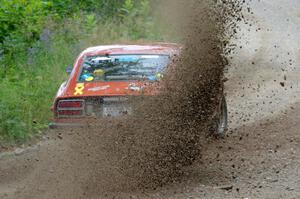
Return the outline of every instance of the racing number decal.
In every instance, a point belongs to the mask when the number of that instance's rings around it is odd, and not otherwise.
[[[85,83],[78,83],[75,88],[74,96],[75,94],[75,96],[78,95],[83,95],[83,91],[85,87],[84,84]]]

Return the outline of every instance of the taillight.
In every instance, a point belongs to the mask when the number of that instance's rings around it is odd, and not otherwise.
[[[63,101],[59,101],[58,106],[58,108],[81,108],[83,105],[83,101],[71,101],[61,100]]]
[[[82,111],[80,110],[61,110],[57,112],[59,113],[57,114],[62,115],[70,116],[75,115],[75,116],[78,115],[82,115]]]
[[[60,100],[57,104],[57,116],[60,117],[76,117],[84,115],[84,100]]]

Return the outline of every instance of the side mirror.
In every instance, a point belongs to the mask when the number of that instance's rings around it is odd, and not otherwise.
[[[68,66],[66,69],[66,73],[69,75],[70,75],[73,69],[73,67],[72,66]]]

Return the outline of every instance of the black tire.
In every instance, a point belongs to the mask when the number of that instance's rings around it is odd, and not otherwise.
[[[221,100],[221,102],[219,108],[218,118],[216,120],[216,127],[215,134],[217,137],[221,137],[221,138],[225,137],[226,133],[228,129],[228,115],[227,104],[225,96],[223,96]]]

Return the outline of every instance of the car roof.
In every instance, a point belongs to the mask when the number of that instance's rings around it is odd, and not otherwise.
[[[100,55],[113,54],[173,54],[179,51],[181,47],[180,45],[173,43],[155,43],[151,44],[140,44],[136,45],[136,44],[132,45],[132,44],[127,45],[121,44],[123,45],[104,45],[87,48],[88,49],[84,50],[82,54],[86,56]]]

